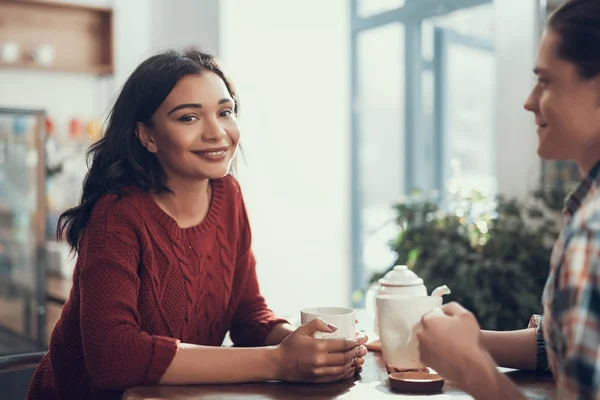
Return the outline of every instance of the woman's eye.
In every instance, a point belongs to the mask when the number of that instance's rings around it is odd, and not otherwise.
[[[192,122],[198,119],[196,116],[190,115],[186,115],[188,116],[184,116],[180,118],[179,117],[179,121],[184,122]]]
[[[222,117],[228,117],[232,115],[233,113],[234,112],[230,109],[225,110],[221,111],[219,115]]]
[[[538,84],[543,87],[548,85],[547,84],[549,83],[547,79],[542,78],[538,78]]]

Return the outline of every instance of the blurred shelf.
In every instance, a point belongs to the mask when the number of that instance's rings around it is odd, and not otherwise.
[[[26,62],[10,63],[0,62],[0,68],[4,69],[27,70],[73,73],[77,73],[102,76],[112,75],[114,71],[113,65],[93,65],[71,66],[49,66],[47,67],[38,65],[31,62]]]
[[[0,68],[71,72],[98,75],[109,75],[114,73],[113,27],[113,12],[112,8],[89,6],[65,2],[32,0],[0,0],[0,44],[15,43],[18,47],[18,59],[13,63],[0,63]],[[43,45],[48,59],[44,63],[34,61],[34,56]]]
[[[83,10],[88,11],[107,12],[112,12],[112,9],[107,7],[84,5],[61,1],[41,0],[2,0],[2,2],[7,3],[14,3],[24,5],[22,4],[28,5],[46,8],[60,9],[61,8],[69,10]]]

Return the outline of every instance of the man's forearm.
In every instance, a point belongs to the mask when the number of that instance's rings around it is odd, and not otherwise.
[[[522,330],[501,332],[502,331],[482,331],[482,339],[483,345],[497,364],[502,367],[524,370],[535,370],[537,359],[537,348],[536,329],[531,328]]]
[[[465,382],[460,383],[461,388],[471,395],[477,400],[526,400],[525,396],[512,381],[500,372],[489,354],[485,354],[481,359],[473,365],[472,374],[465,378]]]

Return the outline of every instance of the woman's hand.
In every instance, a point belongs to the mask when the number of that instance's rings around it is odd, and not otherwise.
[[[365,345],[368,341],[368,337],[365,333],[361,331],[362,332],[356,332],[355,334],[355,338],[359,344],[360,345],[365,348],[364,349],[365,355],[367,354],[368,350]],[[355,374],[357,375],[361,373],[363,369],[362,365],[364,364],[364,356],[360,356],[362,357],[357,358],[355,363],[356,367],[355,370]]]
[[[336,327],[326,324],[322,319],[315,319],[298,328],[284,340],[278,347],[279,354],[277,379],[282,381],[297,382],[313,382],[317,383],[332,382],[352,377],[356,372],[360,372],[367,350],[363,345],[367,340],[366,336],[358,336],[353,339],[314,339],[313,334],[318,331],[331,333],[335,331]]]
[[[420,356],[423,363],[432,368],[441,375],[464,388],[479,366],[491,363],[491,359],[483,347],[481,340],[480,327],[474,315],[457,303],[453,302],[445,305],[441,308],[442,312],[430,312],[423,317],[418,334]]]

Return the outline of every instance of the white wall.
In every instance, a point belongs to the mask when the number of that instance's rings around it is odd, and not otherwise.
[[[272,308],[283,314],[296,315],[301,307],[314,306],[348,305],[350,297],[349,205],[348,44],[348,0],[309,0],[301,1],[261,0],[226,0],[221,2],[221,54],[228,71],[238,85],[241,101],[242,142],[248,163],[240,165],[240,176],[251,220],[261,288]]]
[[[183,48],[191,45],[199,47],[203,50],[218,54],[219,50],[219,0],[150,0],[153,4],[153,12],[151,29],[152,45],[153,50],[160,50],[170,47]]]
[[[535,64],[539,33],[539,23],[538,18],[539,4],[538,0],[495,0],[495,34],[497,82],[496,111],[496,168],[499,193],[511,197],[525,198],[534,190],[538,188],[541,162],[537,154],[537,142],[536,129],[533,116],[524,110],[523,105],[535,82],[535,77],[532,71]]]

